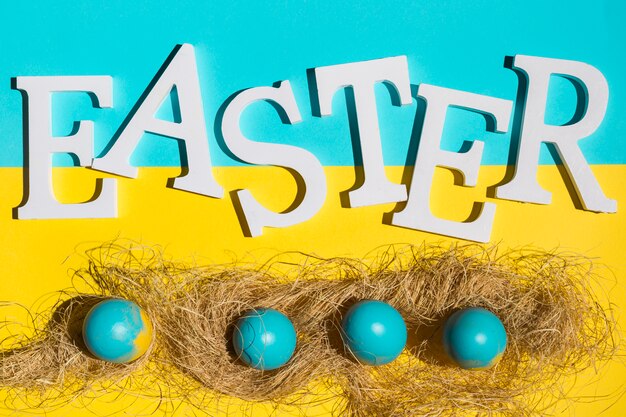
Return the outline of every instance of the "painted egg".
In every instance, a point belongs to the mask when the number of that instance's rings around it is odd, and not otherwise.
[[[507,335],[503,324],[495,314],[483,308],[468,308],[456,312],[449,317],[445,324],[443,332],[443,345],[449,357],[457,363],[462,369],[486,369],[495,365],[501,358],[506,348],[507,342]]]
[[[375,366],[389,363],[398,357],[404,348],[407,338],[406,326],[402,317],[398,311],[388,304],[381,301],[366,300],[357,303],[350,308],[342,320],[342,335],[344,342],[351,352],[361,363]]]
[[[119,299],[109,299],[96,304],[87,314],[83,323],[83,337],[86,347],[95,357],[109,362],[120,363],[130,362],[142,356],[149,349],[153,336],[153,327],[146,313],[136,304],[130,301]]]
[[[287,316],[276,310],[259,308],[249,311],[238,320],[233,331],[233,345],[238,357],[246,364],[256,369],[263,370],[273,370],[285,365],[293,355],[296,347],[296,332],[292,323]]]

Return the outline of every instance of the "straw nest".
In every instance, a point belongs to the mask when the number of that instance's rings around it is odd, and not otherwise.
[[[48,324],[36,327],[32,335],[5,340],[0,351],[0,385],[7,393],[9,407],[47,407],[115,390],[155,396],[160,405],[177,398],[209,413],[214,400],[235,397],[251,402],[264,401],[274,404],[305,405],[313,400],[320,385],[335,395],[334,415],[364,416],[516,415],[542,415],[551,400],[564,396],[563,378],[608,359],[616,349],[614,322],[608,310],[602,308],[588,286],[593,273],[590,262],[574,256],[528,250],[499,254],[497,248],[485,249],[475,246],[428,246],[390,247],[365,260],[340,258],[322,259],[309,256],[284,255],[261,265],[187,266],[166,260],[159,250],[111,244],[89,252],[88,266],[74,275],[91,286],[91,293],[66,297],[44,317]],[[131,364],[109,364],[90,357],[82,343],[81,322],[91,306],[107,296],[134,300],[146,310],[155,328],[155,339],[148,354]],[[356,362],[344,348],[338,331],[342,315],[354,302],[364,299],[384,300],[400,311],[410,333],[406,350],[394,363],[370,368]],[[497,313],[506,327],[509,343],[502,361],[491,370],[467,371],[454,366],[443,356],[440,338],[442,323],[456,309],[477,305]],[[263,372],[247,367],[235,358],[231,344],[232,325],[245,311],[258,307],[276,308],[290,317],[299,335],[295,355],[284,368]]]

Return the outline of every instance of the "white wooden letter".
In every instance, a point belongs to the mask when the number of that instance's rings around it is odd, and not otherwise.
[[[282,109],[288,123],[292,124],[302,121],[290,83],[284,80],[279,87],[257,87],[242,91],[232,99],[224,111],[221,128],[224,141],[232,153],[243,161],[251,164],[280,166],[288,169],[302,180],[305,193],[299,205],[288,212],[278,213],[268,210],[257,202],[248,190],[238,190],[237,195],[251,237],[261,235],[263,227],[286,227],[306,221],[316,214],[324,203],[327,191],[325,175],[320,161],[311,153],[301,148],[288,145],[256,142],[245,138],[240,129],[240,115],[251,103],[262,100],[271,101]]]
[[[94,105],[100,108],[108,108],[112,106],[112,78],[108,76],[33,76],[29,77],[16,77],[16,88],[25,94],[27,101],[27,132],[24,132],[25,140],[28,140],[28,153],[25,157],[25,167],[28,177],[27,200],[22,206],[17,208],[17,218],[22,219],[100,218],[111,218],[117,216],[116,179],[99,179],[97,187],[101,189],[88,202],[72,204],[63,204],[56,200],[52,185],[52,154],[57,153],[67,153],[75,155],[81,166],[89,166],[93,157],[93,143],[94,125],[92,121],[79,121],[77,132],[72,135],[63,137],[53,137],[51,131],[51,96],[53,92],[85,92],[91,94]]]
[[[602,122],[607,108],[609,92],[607,81],[597,68],[581,62],[519,55],[514,58],[514,68],[522,71],[527,80],[527,87],[515,175],[511,181],[497,189],[496,194],[498,198],[548,205],[551,201],[551,193],[542,188],[537,181],[537,174],[540,146],[543,141],[554,144],[585,210],[600,212],[617,212],[617,202],[605,196],[578,145],[579,140],[593,134]],[[578,103],[586,108],[581,119],[562,126],[544,124],[549,82],[552,74],[566,77],[584,90],[584,103]]]
[[[407,203],[403,210],[393,215],[392,224],[409,228],[480,242],[488,242],[495,214],[495,205],[491,203],[483,203],[480,215],[472,221],[458,222],[435,217],[430,210],[430,194],[435,167],[440,166],[459,171],[464,177],[464,185],[475,187],[484,145],[483,141],[475,141],[470,149],[464,153],[451,152],[439,148],[448,107],[453,106],[480,113],[494,120],[494,132],[506,132],[513,106],[511,101],[421,83],[418,90],[419,95],[425,99],[427,104],[421,137]]]
[[[412,103],[407,60],[405,56],[400,56],[381,59],[316,68],[315,75],[319,104],[320,116],[327,116],[332,114],[332,99],[337,90],[349,87],[353,88],[364,174],[365,178],[361,187],[349,193],[350,207],[356,207],[404,201],[407,196],[406,187],[401,184],[392,183],[387,179],[384,169],[380,132],[374,87],[376,83],[383,82],[393,87],[399,95],[401,105],[408,105]]]
[[[144,132],[148,132],[176,139],[185,142],[186,155],[181,155],[181,162],[186,157],[188,171],[174,180],[173,188],[219,198],[223,197],[223,189],[213,177],[201,94],[193,45],[184,44],[174,51],[170,61],[155,80],[134,114],[129,115],[130,119],[109,151],[101,158],[93,160],[93,169],[133,178],[137,177],[137,168],[129,165],[129,159]],[[181,122],[177,123],[155,118],[155,114],[174,86],[177,90]]]

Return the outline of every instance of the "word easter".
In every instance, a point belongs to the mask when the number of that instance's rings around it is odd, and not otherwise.
[[[72,135],[60,138],[53,137],[50,131],[51,105],[50,95],[54,92],[87,92],[97,108],[112,108],[112,78],[108,76],[33,76],[15,77],[15,88],[22,91],[26,104],[25,122],[28,130],[27,179],[24,204],[16,210],[18,219],[51,218],[107,218],[117,216],[117,191],[115,178],[98,179],[98,191],[87,203],[63,204],[56,200],[52,188],[52,153],[69,153],[75,155],[80,166],[135,179],[138,169],[129,164],[129,158],[145,131],[180,141],[181,160],[187,160],[186,168],[173,182],[173,188],[221,199],[225,192],[213,176],[194,48],[186,43],[176,47],[118,132],[106,155],[94,159],[93,142],[94,125],[92,121],[80,121]],[[315,68],[311,96],[318,95],[312,112],[319,117],[331,116],[333,97],[340,89],[353,88],[364,177],[362,185],[348,194],[350,207],[406,202],[403,209],[393,214],[390,224],[480,242],[489,241],[496,208],[494,203],[482,202],[479,214],[462,223],[434,216],[428,206],[435,167],[443,167],[458,171],[464,178],[464,186],[475,186],[484,144],[475,140],[469,150],[461,153],[442,150],[440,146],[447,108],[451,106],[482,114],[487,118],[486,130],[504,134],[510,123],[513,101],[425,84],[418,85],[418,96],[427,103],[409,194],[405,185],[390,182],[385,174],[374,87],[376,83],[384,82],[398,94],[400,107],[413,102],[406,55],[388,58]],[[605,196],[577,144],[579,140],[592,134],[602,122],[607,108],[609,91],[606,78],[595,68],[583,62],[517,55],[510,68],[522,75],[519,89],[526,88],[520,125],[517,161],[512,179],[496,189],[496,198],[549,205],[552,195],[537,183],[540,144],[547,141],[555,146],[585,210],[600,212],[616,212],[617,203]],[[240,115],[251,103],[262,100],[271,102],[279,111],[284,123],[299,123],[302,119],[289,80],[272,87],[264,86],[243,90],[226,103],[222,117],[217,122],[225,143],[235,157],[249,164],[278,166],[289,170],[304,188],[301,199],[290,211],[278,213],[261,206],[248,190],[239,190],[234,200],[242,214],[242,228],[251,236],[261,235],[264,227],[286,227],[308,220],[320,210],[326,198],[327,188],[324,170],[317,157],[301,147],[252,141],[240,131]],[[584,113],[566,125],[549,125],[544,122],[549,80],[552,74],[568,78],[585,92],[578,97]],[[174,86],[177,90],[181,121],[172,122],[156,118],[155,113]]]

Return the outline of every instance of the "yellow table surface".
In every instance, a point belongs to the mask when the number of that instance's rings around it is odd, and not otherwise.
[[[172,258],[205,264],[243,258],[264,260],[277,253],[295,250],[327,257],[334,256],[360,257],[378,247],[391,244],[415,244],[454,241],[445,237],[382,224],[382,216],[393,209],[394,204],[357,208],[341,208],[339,193],[350,188],[354,181],[354,169],[350,167],[327,167],[328,196],[322,211],[305,223],[282,229],[266,229],[261,237],[249,238],[243,236],[230,198],[214,199],[166,188],[167,177],[178,175],[179,170],[172,168],[142,168],[137,179],[118,179],[119,216],[115,219],[83,220],[13,220],[10,211],[22,201],[22,170],[17,168],[0,168],[0,231],[0,301],[10,301],[39,310],[49,307],[56,299],[51,293],[71,287],[71,270],[85,266],[84,250],[115,239],[128,239],[148,245],[161,245]],[[551,205],[524,204],[485,197],[485,188],[498,183],[504,177],[504,167],[482,167],[477,188],[454,187],[450,172],[437,170],[430,207],[441,217],[461,220],[469,214],[474,201],[493,201],[497,207],[491,243],[506,249],[528,246],[574,252],[593,258],[602,277],[595,289],[612,306],[619,325],[624,328],[626,305],[626,210],[621,205],[626,199],[626,166],[593,166],[599,182],[608,196],[618,201],[618,212],[614,214],[597,214],[576,209],[557,168],[553,166],[539,167],[539,182],[554,194]],[[580,375],[569,400],[562,401],[554,408],[557,416],[626,416],[626,366],[620,355],[596,372],[592,370]],[[278,211],[289,206],[296,190],[292,177],[281,168],[215,168],[216,179],[228,190],[248,187],[263,205]],[[88,410],[96,415],[150,415],[157,407],[153,399],[141,399],[141,393],[131,393],[126,397],[112,396],[78,400],[59,409],[45,411],[48,416],[86,416]],[[333,401],[301,410],[285,408],[276,413],[270,405],[253,405],[230,399],[213,410],[198,410],[188,404],[172,404],[162,413],[180,415],[255,415],[328,415]],[[81,168],[55,168],[54,184],[57,197],[66,203],[88,199],[93,191],[93,178],[104,174]],[[0,320],[27,321],[26,311],[13,305],[0,308]],[[2,404],[3,393],[0,389],[0,416],[31,415],[23,411],[4,408]],[[388,175],[391,180],[400,182],[403,167],[388,167]]]

